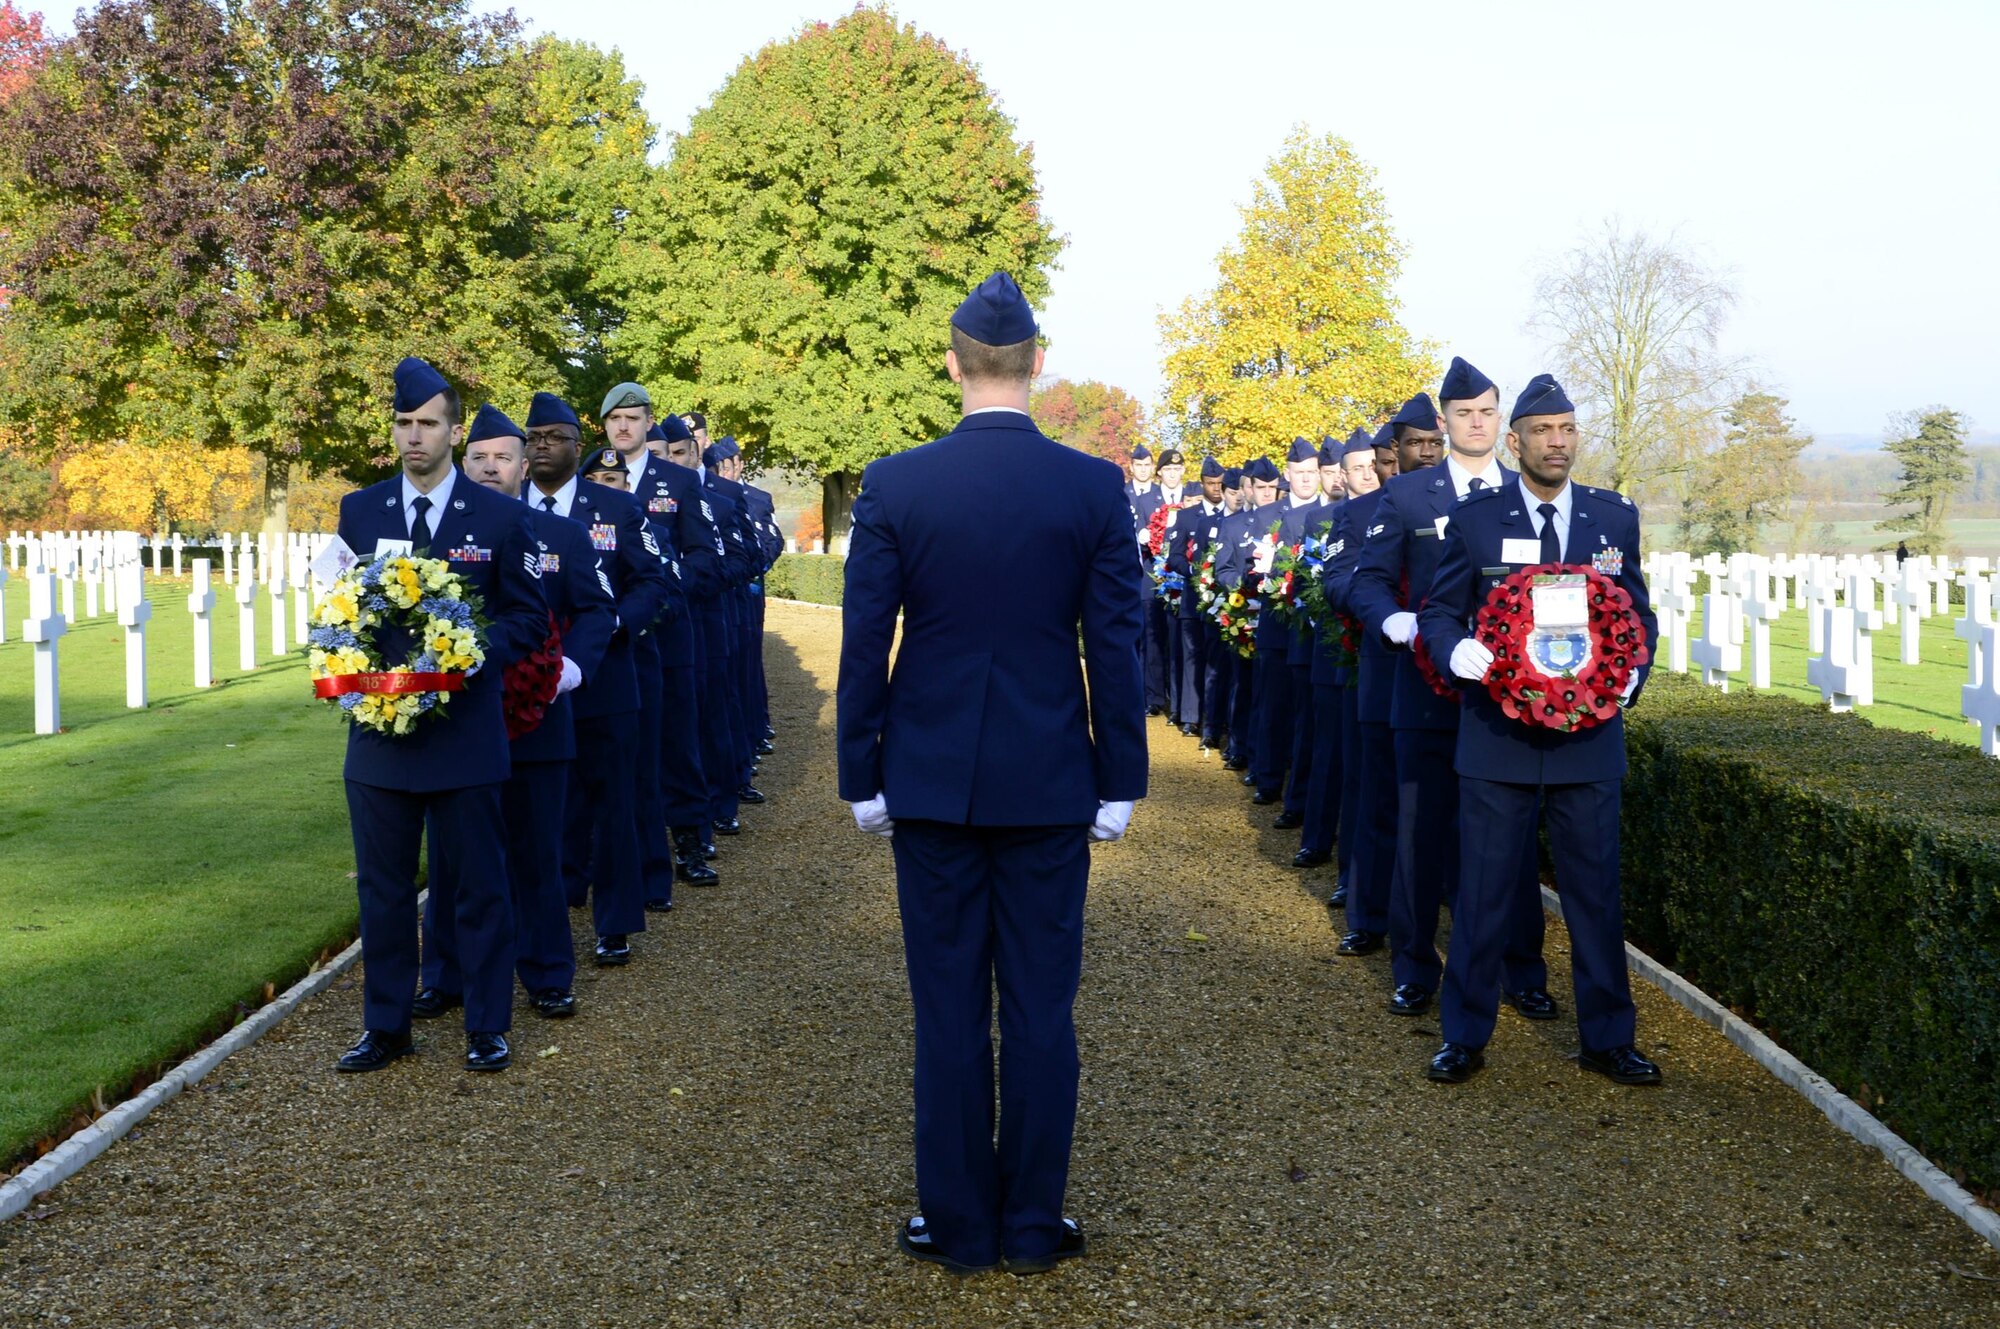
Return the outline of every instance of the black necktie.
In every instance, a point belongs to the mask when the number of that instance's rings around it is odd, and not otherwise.
[[[556,499],[551,495],[542,497],[541,506],[547,512],[554,513],[556,506]]]
[[[1482,490],[1487,487],[1485,481],[1477,477],[1469,479],[1468,486],[1469,492],[1476,492]]]
[[[1551,503],[1543,503],[1536,509],[1543,519],[1540,537],[1540,558],[1543,563],[1561,563],[1561,548],[1556,526],[1557,507]]]
[[[433,505],[428,497],[420,495],[412,503],[415,515],[410,528],[410,535],[413,552],[427,552],[433,535],[425,514]]]

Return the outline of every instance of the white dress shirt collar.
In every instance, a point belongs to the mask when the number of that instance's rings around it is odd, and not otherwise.
[[[1445,461],[1446,469],[1454,489],[1455,498],[1463,499],[1470,490],[1470,480],[1477,478],[1483,481],[1484,487],[1495,488],[1501,483],[1500,468],[1497,459],[1490,459],[1485,469],[1475,474],[1463,466],[1454,455],[1448,454]]]
[[[426,512],[427,523],[434,539],[440,530],[442,511],[447,510],[458,470],[455,465],[448,469],[439,484],[426,495],[420,493],[406,473],[401,476],[402,505],[406,537],[415,520],[415,500],[420,496],[429,498],[430,505]]]
[[[544,498],[553,498],[555,502],[553,510],[557,515],[569,517],[577,494],[579,477],[573,474],[554,494],[545,494],[531,482],[528,501],[532,507],[539,511],[544,510],[543,503]]]

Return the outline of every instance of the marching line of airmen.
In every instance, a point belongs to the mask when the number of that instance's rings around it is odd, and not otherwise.
[[[710,443],[702,415],[657,414],[647,390],[632,382],[611,389],[598,411],[608,446],[585,447],[579,415],[556,394],[535,394],[522,427],[488,403],[466,425],[458,394],[432,366],[411,357],[396,368],[392,428],[401,474],[342,498],[338,536],[361,559],[392,549],[448,560],[488,615],[484,663],[442,710],[402,737],[350,725],[344,775],[356,853],[364,971],[364,1036],[337,1063],[340,1071],[372,1071],[414,1051],[410,1024],[463,1008],[469,1071],[504,1070],[516,978],[536,1015],[563,1019],[576,1013],[571,909],[589,909],[596,966],[627,966],[650,914],[672,909],[675,883],[716,886],[716,837],[740,834],[740,807],[766,801],[752,781],[773,740],[763,666],[763,577],[784,547],[769,493],[743,482],[741,454],[731,438]],[[561,648],[559,693],[537,725],[510,738],[502,699],[505,668],[548,646],[552,625]],[[418,867],[427,839],[429,896],[418,920]],[[410,644],[383,630],[382,657],[392,661]]]
[[[1534,378],[1503,422],[1497,385],[1455,357],[1434,402],[1420,392],[1375,432],[1291,445],[1283,472],[1264,456],[1232,469],[1204,457],[1192,488],[1181,452],[1133,449],[1129,491],[1139,543],[1151,549],[1154,516],[1165,507],[1161,573],[1148,607],[1143,646],[1149,712],[1221,756],[1259,805],[1278,808],[1273,827],[1302,831],[1294,867],[1338,863],[1329,906],[1346,914],[1338,954],[1358,958],[1387,948],[1394,986],[1387,1009],[1410,1018],[1437,1007],[1444,1040],[1426,1070],[1432,1080],[1459,1084],[1481,1068],[1502,1000],[1530,1021],[1558,1018],[1544,960],[1537,830],[1545,818],[1572,947],[1581,1066],[1626,1084],[1658,1084],[1661,1070],[1635,1048],[1635,1018],[1624,957],[1618,871],[1618,816],[1625,763],[1622,716],[1572,734],[1532,728],[1503,714],[1481,685],[1493,655],[1469,630],[1489,590],[1511,573],[1539,563],[1589,564],[1627,590],[1652,647],[1657,631],[1639,569],[1639,514],[1623,496],[1569,481],[1578,443],[1574,409],[1552,376]],[[1196,599],[1197,572],[1211,561],[1216,592],[1256,600],[1279,545],[1299,546],[1311,536],[1323,541],[1326,602],[1355,626],[1359,645],[1350,664],[1329,649],[1340,627],[1320,622],[1294,633],[1268,611],[1258,616],[1252,657],[1240,656]],[[1413,642],[1461,692],[1441,697],[1419,672]],[[1441,961],[1436,945],[1440,907],[1453,911],[1449,958]],[[1620,706],[1630,706],[1644,685],[1639,668]],[[1502,436],[1520,471],[1501,464]]]

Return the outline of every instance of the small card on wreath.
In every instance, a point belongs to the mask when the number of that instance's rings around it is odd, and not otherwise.
[[[1555,677],[1575,676],[1591,659],[1586,576],[1579,574],[1534,575],[1529,583],[1534,625],[1526,640],[1533,662],[1545,673]]]

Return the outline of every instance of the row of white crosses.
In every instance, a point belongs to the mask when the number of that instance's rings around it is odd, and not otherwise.
[[[5,587],[11,567],[26,562],[31,604],[22,634],[34,647],[36,733],[53,734],[61,729],[59,641],[75,618],[75,585],[80,573],[84,582],[86,617],[97,616],[100,584],[106,612],[114,613],[125,632],[127,707],[141,710],[148,705],[146,638],[152,610],[143,588],[144,563],[142,537],[130,532],[10,533],[8,559],[0,565],[0,625],[5,621]],[[239,665],[246,672],[258,667],[258,626],[255,602],[260,583],[269,588],[269,641],[272,656],[283,657],[293,642],[304,642],[319,591],[309,571],[313,558],[331,541],[331,536],[290,534],[225,540],[222,547],[239,606]],[[210,559],[195,559],[188,608],[194,622],[194,686],[205,688],[214,684],[212,614],[215,601]],[[163,564],[163,549],[172,548],[177,574],[184,542],[153,542],[152,549],[156,575]]]

